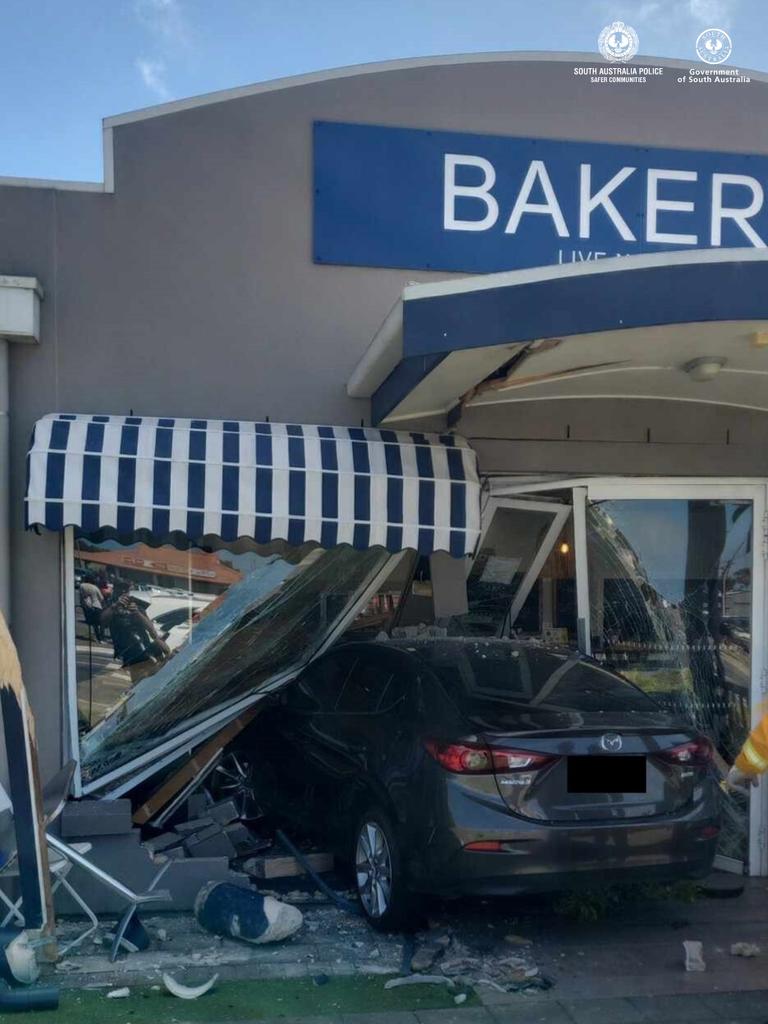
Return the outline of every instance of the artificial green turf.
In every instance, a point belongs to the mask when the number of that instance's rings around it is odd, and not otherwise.
[[[28,1020],[42,1024],[169,1024],[173,1022],[218,1022],[255,1020],[285,1016],[429,1009],[434,1008],[455,1008],[454,996],[460,989],[449,989],[444,985],[411,985],[388,990],[383,987],[387,976],[330,978],[326,984],[318,986],[310,979],[218,982],[210,993],[194,1001],[179,1000],[166,992],[132,987],[130,998],[107,1000],[105,990],[63,990],[59,1010],[29,1014]],[[20,1021],[19,1014],[0,1014],[0,1022]],[[464,1007],[480,1004],[473,993],[469,992]]]

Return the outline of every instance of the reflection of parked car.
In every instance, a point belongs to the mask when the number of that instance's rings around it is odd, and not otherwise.
[[[187,609],[191,607],[196,609],[204,607],[213,600],[214,595],[193,596],[189,595],[164,592],[155,592],[131,587],[131,593],[137,600],[141,600],[148,610],[148,614],[154,617],[164,612],[175,609],[183,608]]]
[[[161,636],[171,651],[178,649],[188,638],[193,627],[199,616],[201,607],[205,607],[205,605],[193,607],[187,605],[158,615],[154,618],[154,622]]]
[[[187,639],[202,610],[213,600],[214,595],[188,596],[185,592],[147,586],[132,586],[130,596],[154,623],[160,637],[172,652],[177,650]]]
[[[498,894],[558,889],[585,884],[701,876],[711,869],[718,829],[718,788],[711,768],[709,743],[665,714],[633,684],[578,655],[505,640],[432,640],[344,644],[318,659],[258,717],[240,745],[251,761],[251,779],[268,810],[307,831],[321,832],[337,851],[354,859],[356,881],[365,910],[374,925],[385,928],[403,924],[411,912],[415,893]]]

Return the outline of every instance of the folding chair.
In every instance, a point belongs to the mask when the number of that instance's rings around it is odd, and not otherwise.
[[[85,855],[91,848],[91,844],[69,844],[48,831],[49,826],[59,817],[67,801],[75,769],[75,761],[70,761],[50,781],[43,790],[43,807],[47,846],[52,853],[49,866],[54,879],[52,892],[63,887],[81,908],[91,923],[90,928],[60,951],[63,953],[84,941],[99,925],[95,914],[73,887],[67,877],[72,866],[76,865],[126,900],[128,905],[117,926],[110,956],[112,963],[116,959],[126,932],[131,925],[135,926],[138,907],[149,902],[170,900],[170,892],[154,888],[172,862],[168,860],[158,872],[145,893],[137,893],[87,859]],[[18,876],[15,832],[10,801],[5,793],[5,810],[0,812],[0,851],[9,851],[7,862],[0,869],[0,878]],[[0,899],[10,909],[6,920],[13,916],[22,924],[24,919],[20,911],[21,899],[14,904],[0,888]]]
[[[73,864],[63,853],[49,850],[49,865],[52,881],[52,896],[61,888],[67,892],[89,920],[89,927],[75,939],[59,949],[61,956],[80,944],[97,931],[99,921],[94,911],[72,885],[68,878]],[[12,807],[9,797],[0,785],[0,850],[7,858],[0,868],[0,881],[19,878],[19,870]],[[66,803],[74,772],[75,762],[70,762],[55,775],[43,790],[43,813],[46,830],[60,815]],[[20,925],[24,926],[24,918],[21,912],[21,897],[13,901],[0,886],[0,900],[8,910],[0,923],[2,928],[13,919]],[[72,849],[82,856],[91,851],[91,843],[72,844]]]

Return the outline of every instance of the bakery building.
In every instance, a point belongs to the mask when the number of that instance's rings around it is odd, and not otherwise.
[[[0,596],[19,650],[37,726],[44,777],[74,757],[77,795],[108,800],[143,792],[342,635],[393,628],[487,636],[516,634],[590,653],[689,718],[731,759],[766,696],[768,417],[768,82],[758,73],[741,85],[684,87],[682,62],[653,60],[662,71],[621,89],[590,82],[591,55],[498,53],[401,61],[323,72],[165,104],[105,120],[103,183],[0,180],[1,458],[8,478],[0,508]],[[749,805],[733,805],[723,830],[722,865],[767,874],[765,790],[756,790]],[[124,592],[141,602],[154,631],[121,642],[98,626],[99,611]]]

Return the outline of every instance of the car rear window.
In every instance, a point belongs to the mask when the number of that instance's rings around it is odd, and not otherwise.
[[[500,698],[531,706],[582,711],[653,711],[659,709],[653,700],[628,681],[574,654],[570,655],[496,641],[478,641],[460,644],[444,643],[420,645],[418,653],[428,662],[452,700],[460,706],[465,706],[474,699]]]
[[[344,714],[371,714],[376,712],[392,678],[392,672],[388,667],[372,664],[367,658],[358,662],[355,669],[348,677],[336,707],[336,712]]]

